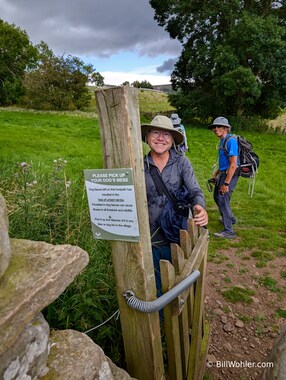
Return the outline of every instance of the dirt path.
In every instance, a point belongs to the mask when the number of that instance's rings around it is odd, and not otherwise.
[[[230,251],[221,251],[215,259],[208,263],[206,291],[206,309],[207,317],[211,324],[211,334],[205,379],[212,380],[241,380],[250,379],[261,380],[264,371],[262,367],[267,365],[267,359],[272,347],[274,340],[278,335],[282,325],[285,321],[286,306],[285,302],[286,286],[286,261],[284,256],[266,262],[266,267],[257,267],[257,260],[248,252],[239,253],[234,249]],[[242,288],[242,294],[246,294],[246,302],[230,302],[222,292],[232,288],[233,292],[228,296],[238,297]],[[277,313],[278,308],[284,310]],[[281,317],[282,312],[285,318]]]

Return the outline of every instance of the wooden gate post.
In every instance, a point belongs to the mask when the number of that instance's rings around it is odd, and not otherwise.
[[[156,293],[149,227],[141,136],[138,93],[138,89],[127,87],[119,87],[96,91],[95,95],[100,124],[100,131],[105,168],[132,168],[133,172],[140,238],[139,243],[116,241],[111,242],[112,250],[112,257],[115,275],[126,361],[129,374],[139,380],[164,379],[164,374],[160,325],[158,313],[142,313],[128,307],[122,294],[127,290],[132,290],[139,299],[150,301],[156,299]]]

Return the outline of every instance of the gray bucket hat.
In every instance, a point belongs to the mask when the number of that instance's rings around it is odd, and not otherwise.
[[[176,145],[180,145],[184,142],[184,138],[183,134],[176,129],[173,125],[172,121],[167,117],[162,115],[158,115],[153,118],[153,119],[150,124],[142,124],[141,127],[142,140],[145,142],[145,138],[147,134],[150,130],[155,129],[162,130],[170,132],[173,136]]]
[[[215,118],[212,124],[207,127],[208,129],[212,129],[216,126],[223,126],[221,127],[231,128],[230,123],[229,125],[228,119],[227,119],[224,117],[220,116],[220,117]]]
[[[178,114],[177,113],[173,113],[170,118],[174,126],[175,125],[180,125],[181,123],[181,119],[180,119]]]

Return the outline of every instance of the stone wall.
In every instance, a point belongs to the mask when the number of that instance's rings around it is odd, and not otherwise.
[[[109,380],[132,379],[124,370],[116,367],[104,353],[86,334],[71,330],[58,331],[52,331],[41,313],[44,308],[54,301],[86,266],[89,260],[88,254],[81,248],[69,245],[53,245],[41,242],[9,238],[8,227],[8,217],[4,198],[0,194],[0,343],[0,380],[35,380],[40,379],[47,380],[54,379],[91,380],[100,379]]]
[[[266,361],[270,363],[273,363],[273,367],[270,367],[265,370],[262,380],[286,380],[286,325],[284,325],[278,337],[274,342],[270,355]]]

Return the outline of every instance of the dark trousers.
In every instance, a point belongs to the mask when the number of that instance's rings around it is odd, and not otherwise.
[[[162,247],[152,246],[153,261],[155,274],[155,279],[157,291],[157,297],[160,297],[162,294],[162,286],[161,279],[160,266],[159,264],[160,260],[167,260],[171,262],[171,253],[170,246],[166,246]]]
[[[238,175],[235,174],[232,179],[229,185],[229,192],[222,195],[219,191],[220,187],[222,186],[225,181],[226,176],[226,172],[221,172],[217,183],[214,189],[214,200],[216,203],[223,220],[224,226],[224,231],[228,233],[233,233],[232,224],[235,219],[230,205],[230,201],[232,193],[236,186],[238,179]]]

